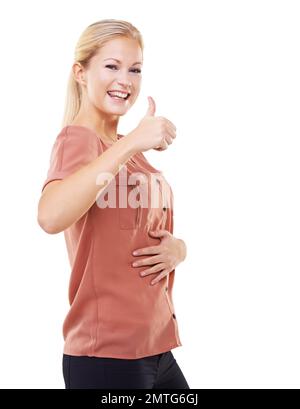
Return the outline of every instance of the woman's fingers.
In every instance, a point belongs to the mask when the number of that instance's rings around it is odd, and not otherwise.
[[[173,129],[174,132],[176,132],[176,126],[172,123],[174,122],[172,122],[166,118],[164,118],[167,123],[171,129]]]
[[[166,267],[164,263],[160,263],[146,270],[141,271],[140,274],[141,276],[145,276],[151,274],[153,274],[159,272],[165,268]]]
[[[160,145],[154,148],[154,149],[159,151],[166,150],[168,147],[168,145],[172,144],[174,139],[175,137],[176,139],[176,133],[173,126],[172,127],[172,122],[171,125],[167,124],[166,129],[166,133],[164,139]]]
[[[146,265],[152,265],[157,263],[161,261],[162,261],[162,259],[161,255],[156,255],[158,256],[153,256],[145,258],[139,260],[135,260],[132,264],[134,267],[138,267]]]

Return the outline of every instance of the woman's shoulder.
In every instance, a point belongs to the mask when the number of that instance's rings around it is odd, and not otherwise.
[[[60,131],[57,137],[57,140],[62,140],[66,144],[71,146],[75,146],[79,149],[85,149],[87,148],[93,151],[98,151],[98,155],[102,150],[100,144],[99,139],[93,130],[81,125],[76,125],[70,124],[64,126]]]
[[[88,128],[88,127],[81,125],[67,124],[69,125],[65,125],[61,130],[60,133],[66,135],[72,135],[76,136],[79,135],[95,135],[95,132],[91,129]]]

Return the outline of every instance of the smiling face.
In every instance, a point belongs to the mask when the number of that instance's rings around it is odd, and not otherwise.
[[[91,108],[92,106],[106,114],[115,115],[124,115],[134,103],[138,96],[140,91],[142,76],[141,72],[142,68],[143,58],[142,51],[137,41],[123,37],[108,41],[91,60],[88,69],[82,71],[77,67],[77,77],[82,86],[83,96],[83,102],[85,106]],[[125,99],[124,98],[112,97],[107,93],[112,90],[126,92],[131,94]],[[83,76],[78,76],[81,71]]]

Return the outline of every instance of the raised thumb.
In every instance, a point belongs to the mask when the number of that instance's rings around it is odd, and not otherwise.
[[[156,106],[154,101],[152,97],[150,96],[146,97],[148,98],[148,104],[149,104],[146,114],[146,116],[154,116],[155,114]]]

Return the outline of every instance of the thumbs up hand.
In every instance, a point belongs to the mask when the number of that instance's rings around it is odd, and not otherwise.
[[[136,152],[141,152],[146,151],[150,149],[154,149],[159,151],[167,149],[169,144],[173,143],[173,140],[176,136],[176,127],[171,121],[166,118],[160,116],[156,117],[155,115],[156,107],[155,102],[153,98],[149,96],[148,99],[148,106],[147,111],[145,115],[134,130],[127,135],[126,137],[130,135]]]

